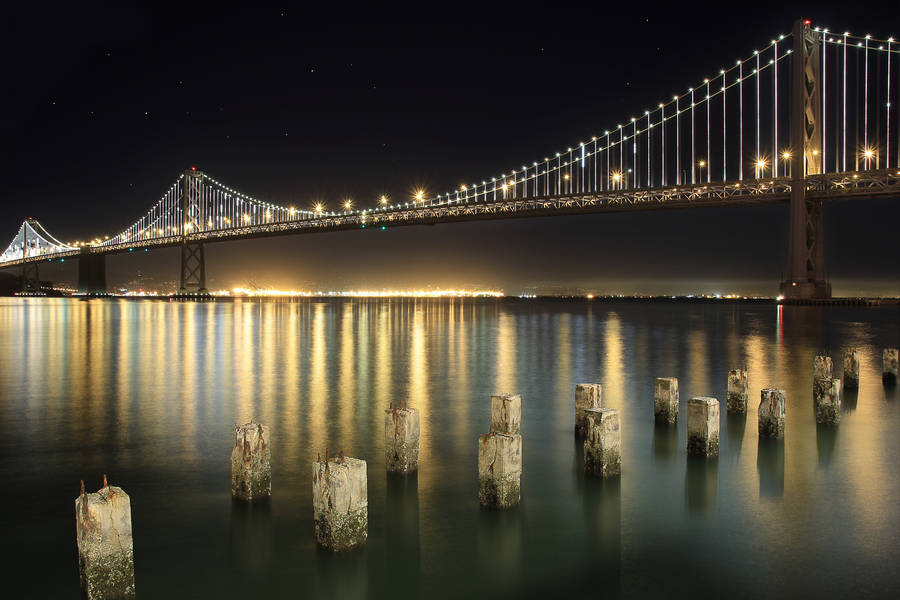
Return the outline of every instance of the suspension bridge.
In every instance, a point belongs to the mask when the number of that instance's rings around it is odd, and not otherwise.
[[[780,35],[698,83],[570,148],[433,197],[418,194],[408,202],[390,203],[385,197],[377,207],[339,211],[301,210],[254,199],[193,168],[186,170],[148,211],[121,232],[86,243],[68,244],[59,241],[34,219],[26,219],[0,258],[0,267],[21,267],[24,292],[39,293],[38,265],[51,260],[78,259],[78,293],[106,294],[106,255],[175,246],[181,247],[180,294],[206,294],[205,243],[279,235],[505,218],[554,216],[633,210],[669,209],[773,203],[789,203],[788,262],[780,290],[786,299],[830,299],[832,290],[825,277],[822,208],[826,201],[900,198],[900,124],[896,107],[900,50],[895,40],[835,32],[800,19],[788,34]]]

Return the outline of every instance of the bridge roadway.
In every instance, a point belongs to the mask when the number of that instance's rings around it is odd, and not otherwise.
[[[559,216],[611,212],[785,203],[790,201],[792,181],[790,177],[774,178],[638,189],[630,189],[541,197],[514,198],[505,200],[438,203],[384,210],[378,209],[317,217],[194,232],[185,236],[175,235],[116,245],[98,246],[45,254],[6,262],[0,268],[55,259],[82,256],[84,251],[94,255],[118,254],[146,248],[151,249],[179,246],[186,241],[207,243],[274,236],[348,230],[352,229],[422,225],[494,219]],[[819,201],[854,200],[887,197],[900,198],[900,169],[883,169],[807,176],[807,199]]]

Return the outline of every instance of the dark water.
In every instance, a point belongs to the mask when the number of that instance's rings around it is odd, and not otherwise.
[[[5,598],[78,598],[73,506],[81,477],[93,492],[105,472],[132,497],[137,589],[140,598],[437,597],[589,596],[880,597],[900,597],[900,395],[881,381],[881,348],[899,344],[897,309],[513,301],[229,303],[183,304],[154,301],[0,299],[0,468]],[[365,549],[337,557],[317,549],[313,538],[310,461],[326,446],[369,461],[369,540]],[[491,391],[515,391],[524,396],[522,506],[507,512],[482,512],[477,503],[476,442],[489,425]],[[582,451],[572,435],[574,384],[601,381],[606,404],[622,411],[623,476],[613,484],[584,479],[581,470]],[[233,425],[253,418],[270,426],[274,496],[269,504],[248,509],[230,501],[230,457]],[[812,358],[823,350],[837,357],[850,344],[862,352],[861,389],[845,393],[840,427],[816,427],[812,402]],[[384,475],[383,408],[404,399],[423,413],[419,475],[405,480]],[[685,402],[692,395],[715,396],[722,403],[721,456],[711,461],[686,459]],[[756,424],[760,389],[771,385],[787,389],[787,424],[784,442],[759,442]],[[683,416],[675,429],[653,427],[652,386],[655,376],[679,376]],[[751,407],[746,419],[724,415],[727,370],[738,365],[750,371]]]

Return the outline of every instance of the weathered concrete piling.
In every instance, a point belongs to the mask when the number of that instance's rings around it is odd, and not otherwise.
[[[840,394],[841,384],[841,380],[829,377],[818,382],[815,389],[814,396],[816,422],[820,424],[837,424],[840,422],[841,410],[841,399]]]
[[[763,389],[761,392],[761,400],[758,411],[758,430],[760,438],[783,438],[785,432],[786,398],[785,391],[777,389]]]
[[[271,496],[271,474],[270,455],[263,425],[251,422],[240,426],[235,426],[235,444],[231,455],[232,467],[232,496],[237,499],[248,501],[257,500]]]
[[[859,385],[860,363],[860,353],[856,350],[851,348],[846,351],[843,356],[843,385],[845,389],[858,389]]]
[[[584,467],[586,473],[606,478],[621,475],[621,448],[619,415],[617,410],[609,408],[590,408],[586,410],[588,425],[588,432],[584,444]]]
[[[522,414],[522,407],[521,396],[516,394],[502,393],[492,395],[491,416],[491,421],[490,432],[495,433],[519,434],[520,430]]]
[[[590,426],[588,420],[588,416],[586,412],[589,409],[598,409],[603,407],[602,396],[602,387],[600,383],[577,384],[575,391],[575,434],[579,437],[585,437],[588,435]]]
[[[824,380],[833,377],[833,365],[831,357],[827,356],[815,356],[813,364],[813,388],[814,396],[815,398],[816,391]]]
[[[478,459],[479,491],[479,501],[482,506],[493,508],[506,508],[516,506],[520,503],[520,484],[522,469],[522,437],[518,434],[493,432],[479,436]]]
[[[713,457],[719,455],[719,431],[720,417],[719,403],[716,398],[704,397],[692,397],[688,402],[688,417],[687,428],[688,432],[687,451],[688,455]]]
[[[109,485],[104,474],[103,486],[97,493],[86,494],[83,480],[80,493],[75,502],[76,528],[80,582],[83,597],[88,600],[101,599],[120,599],[135,598],[133,543],[130,498],[121,488]]]
[[[385,450],[387,471],[404,474],[417,471],[420,434],[419,417],[418,411],[414,408],[395,406],[391,405],[385,412]]]
[[[656,378],[654,386],[654,409],[655,419],[657,423],[661,423],[676,424],[679,408],[679,397],[678,382],[677,378]]]
[[[898,348],[885,348],[883,351],[883,380],[889,382],[896,382],[898,378]]]
[[[742,369],[731,369],[728,375],[727,392],[726,409],[728,413],[747,413],[749,398],[749,383],[747,371]]]
[[[478,448],[479,499],[482,506],[496,508],[506,508],[518,505],[520,501],[520,482],[522,470],[522,438],[520,434],[522,411],[521,396],[516,394],[499,393],[492,395],[490,433],[479,436]]]
[[[322,547],[334,551],[345,551],[365,543],[367,536],[367,461],[343,456],[329,457],[326,449],[325,461],[319,460],[312,463],[313,486],[314,527],[316,540]]]
[[[602,385],[598,383],[590,384],[591,383],[576,384],[575,395],[575,424],[574,429],[576,437],[587,437],[590,427],[586,410],[603,407],[602,394]]]

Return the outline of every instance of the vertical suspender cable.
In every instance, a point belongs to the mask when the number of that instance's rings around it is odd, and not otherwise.
[[[848,32],[844,32],[843,37],[843,52],[842,67],[843,71],[842,78],[842,147],[842,171],[846,171],[846,115],[847,105],[846,80],[847,39]]]
[[[772,148],[773,160],[773,178],[778,176],[778,90],[777,63],[778,59],[777,50],[777,41],[773,41],[773,52],[774,56],[773,73],[773,93],[774,97],[773,110],[773,144]]]
[[[651,148],[652,144],[651,131],[650,114],[648,110],[647,115],[647,139],[646,143],[647,147],[647,188],[652,187],[651,176]]]
[[[742,61],[738,60],[739,74],[739,180],[743,180],[743,93],[742,88],[743,86]]]
[[[892,38],[889,38],[887,48],[887,87],[886,94],[887,98],[886,107],[886,160],[885,164],[886,168],[890,168],[890,150],[891,142],[890,138],[891,100],[890,88],[891,78],[891,48]]]
[[[867,34],[865,43],[864,64],[864,97],[863,108],[864,114],[863,151],[867,153],[869,149],[867,141],[868,125],[867,127],[868,119],[868,53],[869,37]],[[869,166],[869,160],[866,153],[866,160],[864,166],[864,168],[868,170]]]
[[[756,58],[756,68],[755,72],[756,80],[756,155],[754,159],[754,162],[756,166],[756,178],[760,178],[762,174],[758,165],[761,158],[760,155],[760,82],[761,78],[760,65],[760,55],[758,51],[754,51]]]
[[[723,141],[723,181],[727,181],[727,162],[726,139],[726,118],[727,110],[726,99],[727,87],[725,71],[723,69],[722,74],[723,84],[722,88],[723,96]]]
[[[680,133],[680,98],[676,95],[676,171],[676,185],[680,185],[683,183],[681,175],[681,169],[680,164],[681,160]]]
[[[695,176],[695,165],[696,161],[695,156],[695,106],[694,91],[692,87],[690,90],[691,94],[691,182],[692,184],[696,183]]]
[[[659,107],[661,114],[662,141],[661,142],[661,166],[662,170],[661,183],[662,187],[666,185],[665,151],[665,134],[666,128],[664,108],[664,103],[660,103]]]
[[[821,87],[822,101],[821,119],[822,129],[821,154],[822,154],[821,171],[823,173],[827,172],[826,153],[826,130],[827,118],[826,107],[827,77],[826,63],[827,45],[826,47],[827,37],[827,29],[824,29],[822,33],[822,83]]]
[[[710,82],[708,78],[706,81],[706,97],[707,119],[706,126],[707,148],[706,158],[707,162],[707,183],[710,183],[711,174],[711,138],[710,115],[711,106],[710,87]],[[701,173],[701,179],[702,177],[702,171]]]

